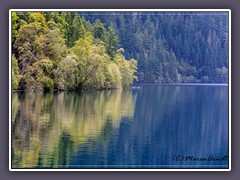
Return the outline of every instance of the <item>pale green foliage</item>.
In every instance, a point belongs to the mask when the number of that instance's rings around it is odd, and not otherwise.
[[[136,72],[137,66],[137,61],[133,59],[127,61],[123,55],[119,53],[125,51],[121,48],[112,63],[109,56],[106,52],[106,50],[103,44],[100,40],[95,41],[92,35],[88,32],[86,32],[84,38],[80,38],[79,40],[75,42],[75,46],[72,49],[73,53],[76,55],[77,59],[76,83],[75,82],[76,88],[83,89],[90,88],[94,88],[98,89],[105,88],[115,88],[126,87],[130,85],[136,77],[133,72]]]
[[[24,72],[23,78],[23,82],[26,90],[40,90],[44,89],[47,90],[51,90],[53,87],[53,81],[49,76],[49,74],[52,70],[53,65],[51,60],[47,59],[43,59],[36,62],[31,65],[27,66]]]
[[[18,68],[18,63],[16,58],[13,54],[12,56],[12,87],[13,89],[17,89],[19,86],[19,82],[21,77],[19,73],[20,73],[19,66]]]
[[[36,66],[42,69],[46,74],[50,74],[52,71],[53,66],[53,62],[49,59],[43,59],[39,61],[38,61],[32,65],[35,66]]]
[[[129,86],[136,78],[134,74],[137,68],[137,61],[132,59],[127,61],[123,55],[124,49],[117,50],[118,42],[118,37],[113,27],[110,27],[108,32],[100,21],[96,21],[94,25],[75,14],[52,12],[43,13],[37,12],[27,12],[18,17],[16,13],[12,15],[12,22],[15,39],[13,39],[13,47],[15,56],[12,59],[12,81],[14,89],[19,88],[27,90],[52,90],[53,88],[61,90],[67,90],[72,89],[76,90],[89,89],[120,88]]]
[[[48,27],[50,24],[50,28],[53,24],[55,26],[56,24],[56,26],[64,36],[64,37],[68,37],[67,36],[69,32],[69,24],[64,20],[64,16],[60,15],[59,12],[52,12],[48,15],[51,20],[49,20],[54,22],[48,23]],[[55,22],[55,24],[52,23]]]
[[[121,83],[122,77],[118,67],[114,62],[110,62],[107,68],[106,78],[106,82],[105,84],[106,88],[120,88],[122,86]]]
[[[39,31],[44,32],[47,28],[47,24],[46,19],[42,13],[36,12],[32,12],[31,14],[30,12],[29,18],[29,22],[34,23],[36,23]]]
[[[60,32],[57,28],[53,29],[54,30],[47,29],[43,35],[41,31],[39,31],[36,23],[31,23],[21,27],[18,34],[14,45],[18,52],[19,57],[18,58],[20,63],[19,64],[22,71],[24,75],[23,78],[23,84],[25,89],[44,89],[49,90],[53,88],[53,79],[54,74],[52,70],[53,66],[57,66],[58,61],[64,57],[66,53],[66,46],[63,38]]]
[[[56,28],[57,28],[57,24],[53,21],[51,20],[50,19],[47,23],[48,28],[52,30]]]
[[[52,90],[53,88],[54,83],[52,79],[51,78],[47,76],[43,76],[42,81],[43,86],[44,90]]]
[[[19,26],[17,22],[19,18],[16,13],[17,12],[12,12],[12,42],[14,42],[16,38],[16,36],[18,33],[17,28],[18,30],[18,26]]]
[[[137,79],[137,78],[138,77],[134,76],[135,71],[136,73],[137,67],[137,61],[133,59],[132,59],[128,61],[125,58],[122,54],[117,54],[114,60],[114,61],[117,65],[119,68],[122,78],[122,85],[123,87],[127,87],[131,85],[134,79],[138,80]]]
[[[130,67],[131,73],[132,82],[134,80],[138,81],[137,75],[136,77],[134,74],[136,71],[137,73],[137,60],[136,60],[132,58],[132,59],[129,60]]]
[[[84,35],[86,30],[85,29],[85,28],[82,22],[80,17],[78,16],[74,16],[73,20],[72,35],[72,42],[74,42]]]
[[[52,60],[54,61],[58,61],[67,54],[66,53],[67,48],[65,44],[65,41],[60,32],[59,29],[56,28],[52,30],[47,30],[45,34],[43,35],[41,35],[39,44],[41,48],[41,50],[39,51],[43,52],[44,56],[48,57]]]
[[[77,59],[77,75],[76,79],[77,83],[76,82],[77,86],[76,88],[80,88],[80,89],[88,87],[98,88],[102,88],[104,84],[104,78],[102,70],[104,66],[104,61],[109,58],[105,52],[105,49],[103,45],[99,43],[100,44],[94,44],[93,41],[93,36],[88,32],[86,32],[83,38],[80,38],[77,42],[76,40],[75,45],[72,49],[73,53],[76,55]]]
[[[62,90],[67,89],[72,89],[76,87],[77,65],[77,57],[74,55],[68,55],[68,56],[62,59],[59,63],[56,74],[55,83],[56,81],[56,86],[57,88]]]
[[[20,19],[19,22],[19,27],[21,27],[27,24],[27,22],[22,19]]]
[[[22,85],[24,85],[24,89],[27,90],[38,90],[43,89],[43,86],[41,82],[39,82],[39,77],[42,77],[43,73],[42,73],[41,69],[38,68],[34,66],[28,66],[25,68],[25,72],[23,76],[23,80],[22,78],[24,84]]]
[[[122,54],[125,52],[123,48],[119,48],[116,52]]]
[[[18,59],[20,68],[24,70],[28,65],[36,61],[37,60],[36,55],[37,54],[36,51],[37,48],[36,43],[37,36],[39,33],[37,26],[35,23],[30,23],[32,24],[27,24],[21,27],[16,37],[16,42],[15,40],[14,47],[17,49],[18,53]]]

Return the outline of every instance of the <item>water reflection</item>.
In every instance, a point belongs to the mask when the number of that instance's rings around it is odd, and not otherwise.
[[[227,168],[228,161],[217,162],[182,161],[173,161],[173,155],[181,155],[199,157],[207,157],[212,154],[219,156],[228,155],[228,87],[194,86],[146,86],[138,93],[138,97],[136,104],[135,121],[132,123],[137,125],[138,127],[134,128],[136,136],[129,136],[136,139],[128,139],[129,143],[130,143],[128,151],[135,149],[142,143],[142,148],[137,150],[138,152],[134,158],[137,159],[140,165],[147,165],[143,167],[182,168],[194,168],[198,167],[205,168]],[[129,142],[138,142],[133,144]]]
[[[139,89],[110,91],[87,92],[80,95],[75,93],[39,94],[13,94],[12,99],[13,104],[12,111],[12,153],[13,167],[18,168],[40,168],[44,167],[57,168],[228,168],[228,161],[176,161],[174,155],[189,156],[207,158],[211,155],[218,157],[228,156],[228,87],[215,86],[164,86],[146,85]]]
[[[129,90],[115,90],[113,91],[106,91],[88,92],[80,94],[72,93],[42,94],[18,94],[14,93],[12,97],[12,162],[13,168],[27,168],[48,167],[52,167],[56,168],[61,167],[67,167],[70,157],[78,148],[82,144],[97,139],[102,132],[103,129],[109,126],[109,121],[111,121],[111,129],[118,128],[121,118],[127,117],[129,120],[133,120],[133,116],[136,98]],[[108,136],[106,133],[104,136]]]
[[[101,140],[94,141],[83,144],[75,155],[71,158],[69,167],[74,168],[88,167],[95,168],[228,168],[228,159],[221,161],[201,161],[191,160],[183,161],[174,159],[174,156],[191,156],[195,158],[207,158],[211,155],[217,158],[221,158],[228,155],[228,87],[210,87],[206,86],[202,87],[182,86],[161,86],[147,85],[138,90],[133,90],[133,93],[138,93],[134,116],[134,121],[128,121],[123,117],[117,133],[113,133],[107,146],[104,146]]]

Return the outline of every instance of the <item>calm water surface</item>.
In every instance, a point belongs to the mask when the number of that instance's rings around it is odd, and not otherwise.
[[[127,90],[115,90],[78,93],[64,92],[41,94],[30,93],[26,94],[12,93],[12,168],[19,168],[228,168],[228,86],[175,86],[143,85],[139,88]]]

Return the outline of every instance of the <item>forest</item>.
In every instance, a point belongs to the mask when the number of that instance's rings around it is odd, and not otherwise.
[[[85,12],[80,14],[92,23],[98,19],[106,25],[112,25],[116,30],[119,37],[121,46],[125,49],[124,57],[128,58],[132,57],[138,61],[138,70],[136,74],[138,78],[138,82],[165,83],[228,83],[228,51],[229,47],[228,16],[228,12],[106,12]]]
[[[176,12],[107,12],[12,12],[12,85],[12,89],[33,90],[74,90],[97,89],[108,89],[129,87],[133,82],[140,83],[228,83],[228,14],[223,12]]]
[[[133,59],[126,60],[124,56],[124,49],[119,47],[119,37],[112,26],[104,27],[102,23],[98,20],[92,24],[74,12],[12,12],[12,88],[15,89],[40,91],[43,90],[47,91],[52,90],[72,90],[101,89],[124,88],[129,86],[137,78],[134,74],[137,69],[137,61]]]

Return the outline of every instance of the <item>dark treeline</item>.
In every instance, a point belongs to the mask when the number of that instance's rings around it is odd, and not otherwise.
[[[140,82],[159,82],[163,83],[186,82],[213,83],[228,83],[228,14],[224,12],[149,12],[94,12],[96,13],[89,12],[87,13],[78,13],[92,23],[99,19],[107,26],[111,25],[116,29],[119,36],[121,46],[125,49],[124,57],[128,58],[132,57],[138,60],[138,71],[137,75]]]
[[[104,26],[98,19],[93,23],[87,21],[74,12],[12,12],[12,89],[37,90],[53,90],[51,89],[65,90],[102,89],[127,87],[137,78],[134,74],[137,69],[137,61],[133,59],[126,60],[123,54],[125,49],[119,47],[119,37],[112,26]]]

